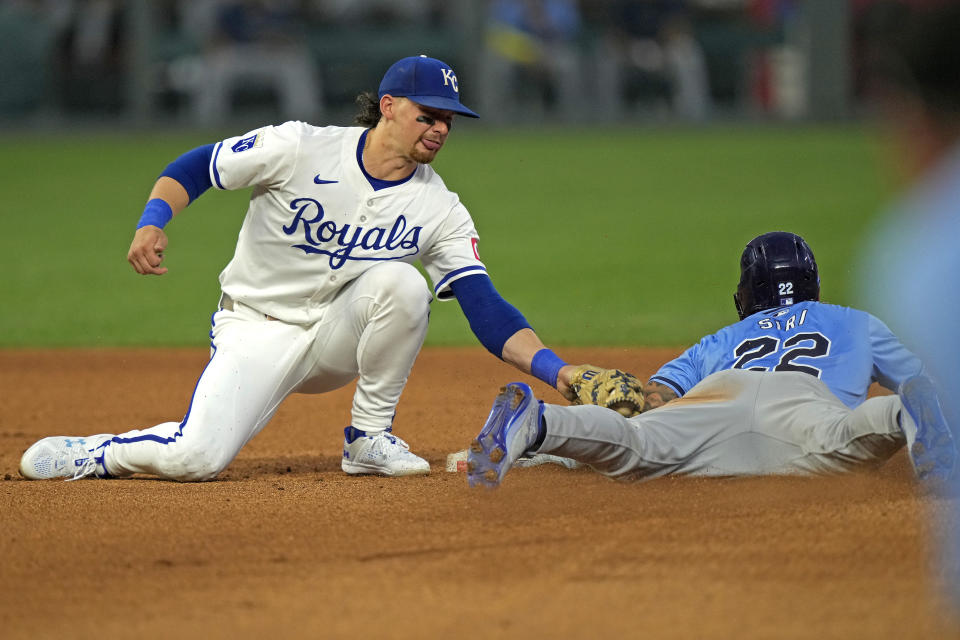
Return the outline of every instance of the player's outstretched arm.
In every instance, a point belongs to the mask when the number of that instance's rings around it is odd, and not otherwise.
[[[467,275],[450,283],[450,287],[454,294],[478,339],[491,353],[523,372],[534,376],[554,386],[566,399],[571,399],[570,383],[575,367],[565,363],[544,345],[519,311],[501,297],[486,274]]]
[[[534,374],[532,365],[534,356],[546,347],[532,329],[526,328],[515,332],[503,345],[502,359],[526,374]],[[570,389],[571,379],[579,365],[571,365],[565,364],[558,370],[555,387],[566,399],[571,400],[577,396]]]
[[[167,268],[161,266],[168,239],[161,226],[167,222],[163,219],[166,208],[171,218],[188,205],[190,199],[186,190],[178,181],[162,175],[155,184],[150,194],[147,206],[130,247],[127,258],[134,269],[141,275],[161,275],[167,272]],[[160,219],[152,220],[152,216],[158,215]]]
[[[555,387],[562,396],[576,404],[594,404],[616,410],[626,417],[634,416],[643,410],[642,383],[633,375],[617,369],[605,369],[588,365],[569,365],[545,346],[520,313],[497,293],[486,275],[471,275],[451,283],[451,287],[477,337],[493,353],[522,372],[533,376]]]

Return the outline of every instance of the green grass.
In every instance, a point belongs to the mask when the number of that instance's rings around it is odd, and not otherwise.
[[[751,237],[769,230],[792,230],[808,238],[821,266],[824,299],[845,304],[851,292],[850,270],[862,233],[885,198],[871,137],[857,128],[751,128],[671,130],[486,131],[463,126],[437,160],[437,169],[471,212],[481,236],[480,252],[499,291],[521,310],[546,342],[553,345],[685,345],[735,319],[732,299],[740,250]],[[205,345],[210,317],[218,297],[217,275],[230,258],[250,192],[208,192],[168,226],[167,276],[138,277],[124,260],[135,225],[152,182],[167,162],[186,150],[221,135],[159,134],[7,137],[0,159],[5,195],[0,215],[0,268],[3,274],[0,346]],[[434,303],[428,344],[476,344],[456,303]]]

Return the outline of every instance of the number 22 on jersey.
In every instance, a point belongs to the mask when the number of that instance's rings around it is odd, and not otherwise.
[[[737,359],[732,368],[760,371],[794,371],[806,373],[819,378],[823,370],[814,366],[793,363],[797,357],[816,358],[828,355],[830,350],[830,339],[819,332],[805,332],[783,339],[771,336],[761,336],[742,341],[734,350],[734,355]],[[798,322],[795,314],[782,324],[777,315],[777,319],[766,318],[759,321],[759,328],[769,330],[774,328],[789,331],[799,325],[803,325],[807,313],[804,309]],[[779,354],[779,362],[771,368],[760,366],[749,367],[750,363],[772,354]]]
[[[793,360],[800,357],[815,358],[829,355],[830,339],[818,332],[808,332],[794,335],[784,340],[770,336],[763,336],[742,341],[736,348],[734,354],[738,359],[732,367],[738,369],[748,369],[758,371],[794,371],[806,373],[819,378],[823,369],[808,365],[794,364]],[[749,363],[782,351],[778,363],[771,369],[762,366],[748,367]]]

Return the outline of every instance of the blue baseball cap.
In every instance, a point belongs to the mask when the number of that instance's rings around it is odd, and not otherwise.
[[[378,99],[387,94],[397,97],[405,97],[414,102],[432,108],[445,110],[475,118],[480,116],[460,103],[458,80],[451,66],[439,60],[422,55],[404,58],[394,63],[385,73],[379,87]]]

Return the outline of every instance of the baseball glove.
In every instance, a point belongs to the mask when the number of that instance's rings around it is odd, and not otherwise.
[[[605,369],[590,365],[582,365],[575,370],[570,383],[570,393],[567,397],[574,404],[591,404],[611,408],[627,418],[638,415],[644,408],[643,383],[633,375],[618,369]]]

